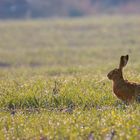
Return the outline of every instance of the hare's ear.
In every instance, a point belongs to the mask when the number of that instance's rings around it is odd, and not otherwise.
[[[119,69],[121,69],[125,66],[126,66],[127,63],[129,58],[129,55],[125,55],[127,56],[121,56],[120,61]]]

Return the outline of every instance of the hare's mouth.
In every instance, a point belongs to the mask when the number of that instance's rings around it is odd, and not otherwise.
[[[110,81],[112,79],[110,74],[107,75],[107,76]]]

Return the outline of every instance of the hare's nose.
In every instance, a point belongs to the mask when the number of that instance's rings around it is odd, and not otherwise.
[[[109,74],[107,74],[108,79],[109,78]]]

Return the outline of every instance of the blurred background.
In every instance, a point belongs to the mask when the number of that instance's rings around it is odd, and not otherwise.
[[[126,14],[136,14],[140,13],[140,1],[138,0],[0,0],[0,18],[33,18],[46,17],[44,18],[53,17],[72,17],[87,16],[91,16],[95,14],[119,14],[117,13]]]
[[[29,75],[33,75],[33,70],[35,71],[34,76],[36,73],[52,75],[69,74],[78,73],[82,72],[86,74],[93,73],[96,71],[106,73],[111,69],[118,66],[120,55],[130,54],[130,61],[131,65],[127,66],[135,66],[135,69],[140,69],[139,57],[140,47],[139,48],[140,40],[139,38],[140,34],[140,20],[139,16],[140,12],[140,0],[0,0],[0,65],[1,75],[5,76],[4,70],[13,70],[13,73],[21,72],[23,74],[26,70]]]

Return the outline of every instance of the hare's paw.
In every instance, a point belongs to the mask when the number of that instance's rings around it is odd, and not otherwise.
[[[140,96],[139,94],[136,98],[136,102],[140,103]]]

